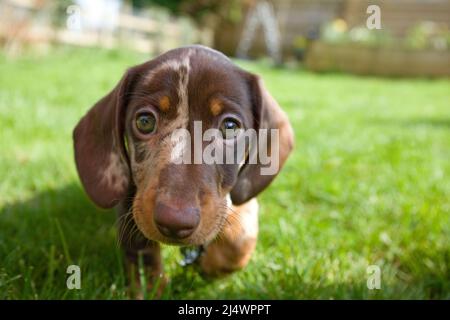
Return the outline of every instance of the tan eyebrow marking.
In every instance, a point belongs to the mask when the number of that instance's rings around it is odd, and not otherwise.
[[[210,104],[210,109],[213,115],[215,116],[219,115],[223,108],[222,102],[218,99],[216,99],[216,98],[212,100]]]
[[[164,96],[159,99],[159,108],[161,111],[166,112],[169,110],[170,106],[170,100],[168,96]]]

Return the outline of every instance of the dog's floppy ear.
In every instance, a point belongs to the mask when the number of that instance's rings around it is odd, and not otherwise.
[[[244,164],[239,173],[238,178],[230,193],[232,202],[237,205],[244,203],[258,194],[269,185],[281,169],[293,147],[294,141],[293,130],[286,115],[265,87],[262,80],[258,77],[254,75],[250,75],[250,89],[252,97],[253,109],[253,113],[255,120],[257,133],[262,131],[258,129],[266,129],[263,135],[258,134],[258,147],[251,148],[252,152],[256,152],[260,155],[260,146],[267,145],[267,154],[271,160],[268,164],[262,165],[259,155],[256,162]],[[271,139],[271,129],[278,129],[278,139]],[[263,168],[273,166],[276,170],[264,173]],[[249,157],[255,156],[254,154],[250,154]],[[273,163],[273,161],[278,161],[278,163]]]
[[[114,206],[124,197],[127,192],[130,178],[128,161],[123,140],[124,124],[124,116],[126,104],[126,94],[132,79],[132,69],[129,69],[112,91],[95,104],[79,122],[73,132],[75,159],[78,172],[82,183],[89,197],[99,206],[103,208],[110,208]]]

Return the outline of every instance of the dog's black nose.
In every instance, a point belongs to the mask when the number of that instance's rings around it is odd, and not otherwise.
[[[154,221],[159,231],[164,235],[171,238],[181,239],[186,238],[194,232],[200,221],[200,212],[199,208],[188,206],[181,206],[169,205],[157,201],[154,212]]]

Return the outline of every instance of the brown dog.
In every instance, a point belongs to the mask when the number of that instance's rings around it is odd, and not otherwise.
[[[130,68],[112,91],[93,106],[78,124],[74,131],[75,159],[80,178],[87,193],[96,204],[104,208],[118,207],[121,229],[120,240],[133,269],[140,254],[150,276],[160,275],[162,271],[159,242],[187,246],[201,245],[205,250],[197,261],[204,275],[220,276],[242,268],[247,264],[255,247],[258,230],[258,206],[255,198],[275,177],[293,147],[293,133],[287,117],[267,91],[258,77],[237,67],[223,54],[202,46],[189,46],[170,51],[146,63]],[[255,129],[277,129],[280,137],[275,143],[267,139],[269,154],[273,149],[280,164],[277,171],[269,175],[261,175],[261,162],[252,163],[248,161],[249,151],[245,162],[228,164],[176,164],[171,161],[174,147],[171,134],[180,127],[192,132],[194,121],[201,121],[203,129],[216,128],[220,130]],[[236,138],[224,136],[222,143],[228,143]]]

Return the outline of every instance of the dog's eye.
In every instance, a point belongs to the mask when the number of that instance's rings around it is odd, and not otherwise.
[[[139,131],[143,134],[149,134],[154,132],[156,128],[156,118],[154,114],[150,112],[145,112],[147,113],[142,113],[137,115],[136,122],[136,126]]]
[[[240,123],[236,120],[232,118],[225,118],[220,127],[220,130],[224,139],[230,139],[235,138],[238,132],[238,131],[241,127]]]

